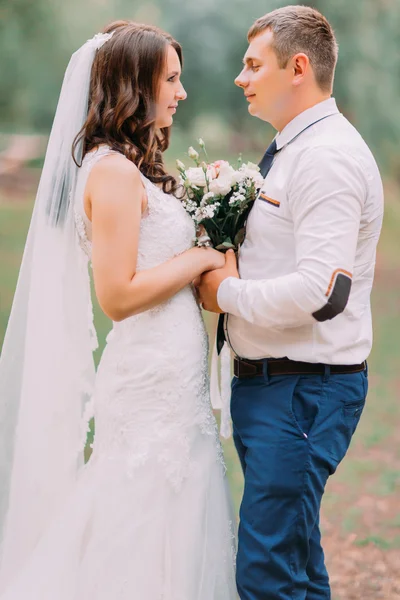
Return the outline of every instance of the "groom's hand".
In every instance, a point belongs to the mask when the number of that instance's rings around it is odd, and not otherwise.
[[[217,294],[219,286],[226,278],[231,277],[239,278],[239,275],[237,267],[236,256],[233,250],[229,250],[225,255],[225,266],[221,268],[206,272],[201,277],[197,289],[199,300],[205,310],[212,312],[219,313],[223,312],[219,306],[217,300]]]

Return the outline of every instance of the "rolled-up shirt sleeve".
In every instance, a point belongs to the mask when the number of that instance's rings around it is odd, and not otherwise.
[[[365,174],[357,159],[344,150],[333,147],[320,147],[307,150],[300,158],[293,173],[288,191],[288,200],[293,222],[296,252],[296,271],[273,279],[263,280],[244,280],[231,277],[223,281],[218,290],[218,304],[222,310],[264,327],[279,328],[299,326],[317,321],[326,321],[343,312],[349,298],[362,209],[366,198],[367,191]]]

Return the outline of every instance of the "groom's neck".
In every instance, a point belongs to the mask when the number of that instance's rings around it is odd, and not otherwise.
[[[276,130],[280,132],[295,118],[302,113],[307,110],[331,97],[331,92],[323,92],[319,90],[302,94],[293,99],[293,104],[289,106],[279,115],[275,118],[275,123],[271,123]]]

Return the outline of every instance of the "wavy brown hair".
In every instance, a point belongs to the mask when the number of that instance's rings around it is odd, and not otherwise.
[[[181,46],[171,36],[155,26],[139,24],[129,21],[116,21],[105,27],[102,32],[114,34],[96,53],[91,72],[88,114],[86,122],[76,137],[73,146],[73,158],[77,165],[76,156],[77,146],[83,141],[82,157],[100,144],[106,144],[132,161],[149,180],[156,184],[161,184],[164,192],[175,193],[179,187],[174,177],[166,173],[163,161],[162,154],[169,146],[170,128],[157,129],[155,123],[157,101],[161,79],[166,67],[168,45],[175,48],[182,66],[183,61]]]

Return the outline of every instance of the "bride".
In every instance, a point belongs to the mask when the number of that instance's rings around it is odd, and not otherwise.
[[[193,247],[194,225],[177,198],[177,181],[165,171],[161,153],[168,147],[170,127],[179,102],[187,97],[180,81],[182,57],[180,44],[156,27],[117,21],[83,45],[72,57],[67,68],[48,147],[0,363],[0,600],[233,600],[236,596],[234,565],[234,521],[227,486],[223,456],[209,398],[207,337],[191,282],[203,272],[224,266],[224,256],[215,250]],[[91,260],[98,302],[114,324],[95,377],[92,352],[96,345],[87,267]],[[96,431],[92,456],[85,466],[82,461],[88,421],[94,414]]]

